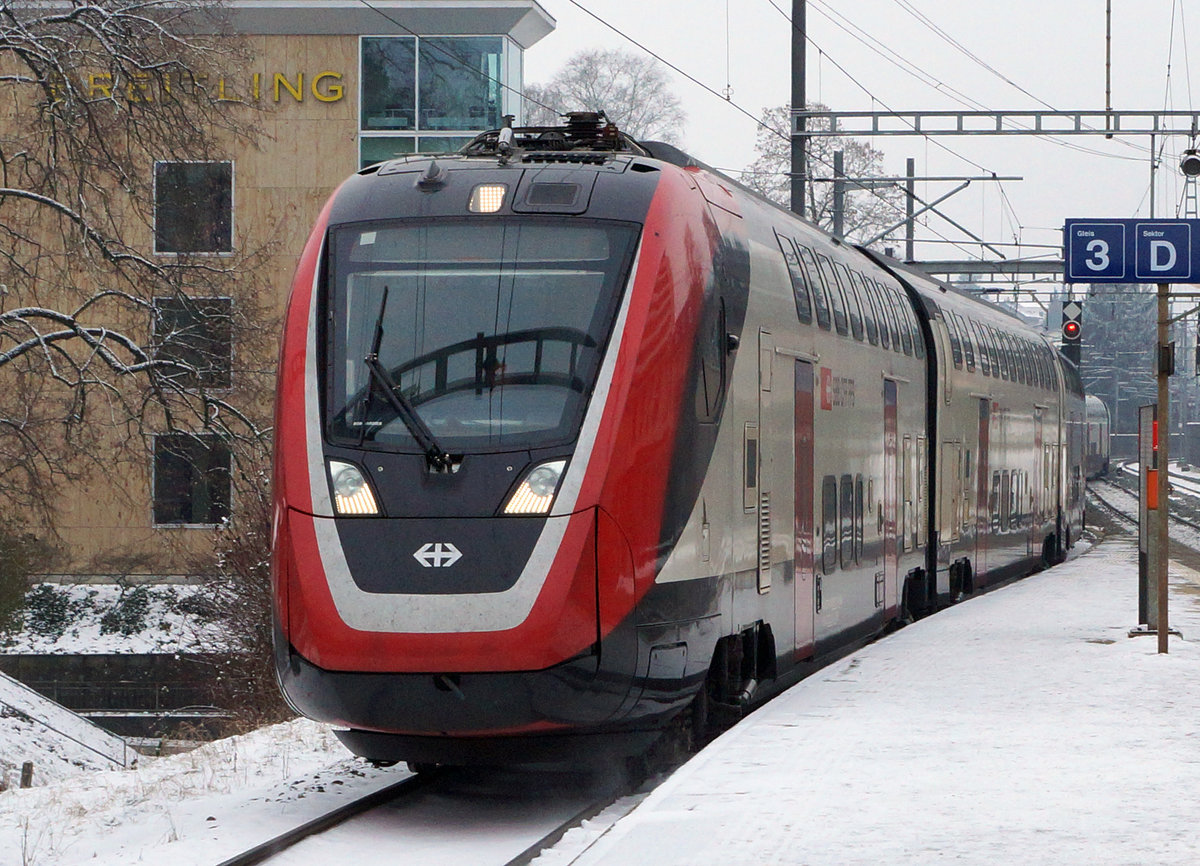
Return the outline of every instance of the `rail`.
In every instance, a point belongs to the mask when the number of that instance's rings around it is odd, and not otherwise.
[[[411,776],[323,815],[297,827],[280,834],[248,850],[223,861],[217,866],[255,866],[310,837],[324,832],[362,814],[424,787],[437,777],[437,773],[424,773]]]

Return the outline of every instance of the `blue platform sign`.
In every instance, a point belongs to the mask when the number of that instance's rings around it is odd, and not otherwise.
[[[1155,283],[1200,282],[1200,220],[1067,219],[1064,229],[1065,282],[1138,282]]]

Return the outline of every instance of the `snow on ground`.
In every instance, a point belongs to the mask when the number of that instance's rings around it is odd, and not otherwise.
[[[972,864],[1171,864],[1200,862],[1195,806],[1200,774],[1200,575],[1172,564],[1172,624],[1184,632],[1161,657],[1154,638],[1127,638],[1136,621],[1136,552],[1127,539],[1112,539],[1073,561],[911,625],[810,677],[714,742],[616,824],[602,817],[567,835],[536,864],[714,864],[926,864],[933,861]],[[0,861],[29,864],[211,864],[353,796],[403,777],[403,769],[376,770],[348,756],[326,727],[298,720],[168,758],[144,759],[136,771],[88,772],[58,784],[0,795]]]
[[[23,626],[7,635],[0,635],[0,654],[66,654],[204,652],[220,651],[224,643],[219,626],[213,623],[203,587],[164,585],[142,585],[129,587],[113,584],[61,585],[44,582],[33,587],[27,595]]]
[[[19,785],[23,763],[32,763],[37,784],[58,781],[80,772],[115,766],[125,767],[137,756],[124,740],[43,696],[9,676],[0,673],[0,789]]]
[[[34,766],[33,781],[35,785],[45,785],[63,781],[87,773],[112,768],[114,763],[95,751],[72,739],[63,737],[46,725],[0,704],[0,790],[17,787],[20,781],[22,764],[30,761]]]
[[[142,758],[136,771],[95,771],[57,784],[0,793],[0,853],[0,862],[35,866],[54,864],[126,864],[139,862],[177,866],[213,864],[407,775],[402,769],[380,771],[350,756],[326,727],[303,719],[212,743],[183,754],[160,758]]]
[[[537,860],[537,866],[564,864],[855,864],[952,862],[970,864],[1171,864],[1200,862],[1200,834],[1196,826],[1196,793],[1200,788],[1200,617],[1200,574],[1172,565],[1172,622],[1189,640],[1172,639],[1168,655],[1158,655],[1156,638],[1126,636],[1136,621],[1136,550],[1129,542],[1114,540],[1071,562],[909,626],[816,674],[758,712],[699,754],[600,839],[571,838]]]

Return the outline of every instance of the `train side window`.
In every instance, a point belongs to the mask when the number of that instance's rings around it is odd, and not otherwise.
[[[840,477],[839,520],[839,562],[842,569],[847,570],[853,567],[854,539],[854,498],[853,479],[851,475],[845,474]]]
[[[850,271],[857,293],[861,300],[862,311],[866,338],[871,345],[878,345],[877,314],[875,310],[874,297],[870,291],[869,284],[858,271]]]
[[[835,272],[844,291],[848,312],[851,334],[854,339],[861,342],[864,338],[864,333],[862,319],[862,313],[857,290],[851,278],[849,269],[843,264],[835,262]]]
[[[999,507],[1000,501],[1000,488],[1001,484],[999,471],[994,471],[992,475],[991,484],[991,489],[989,499],[989,510],[991,531],[993,535],[998,534],[1000,523]]]
[[[991,367],[989,354],[986,343],[983,338],[982,332],[979,324],[972,320],[968,320],[968,324],[974,331],[978,353],[980,369],[985,376],[991,376]]]
[[[812,320],[811,300],[805,276],[800,265],[798,253],[792,240],[776,233],[776,237],[786,265],[793,292],[798,319],[802,324],[811,324]]]
[[[956,323],[959,327],[962,340],[965,366],[968,371],[974,372],[976,366],[974,346],[968,323],[965,317],[955,314]]]
[[[855,478],[854,511],[854,559],[856,564],[862,560],[864,551],[864,516],[865,512],[864,491],[864,480],[862,475],[858,474]]]
[[[891,348],[897,352],[901,352],[901,342],[894,296],[883,283],[876,282],[884,307],[885,315],[888,321],[891,340]]]
[[[1033,343],[1031,348],[1033,356],[1033,360],[1037,370],[1038,384],[1039,388],[1046,390],[1049,386],[1049,381],[1045,364],[1045,360],[1040,343]]]
[[[1002,335],[1006,344],[1006,350],[1009,355],[1013,373],[1013,380],[1019,382],[1024,382],[1024,376],[1018,352],[1015,343],[1011,334],[1003,333]]]
[[[1012,493],[1011,476],[1010,471],[1006,470],[1001,473],[1000,506],[1001,504],[1000,525],[1002,529],[1011,529],[1012,523]]]
[[[818,253],[817,257],[820,269],[825,278],[832,302],[833,321],[836,332],[841,335],[848,335],[849,331],[844,293],[834,274],[832,263],[826,255]]]
[[[885,306],[885,301],[879,290],[878,285],[872,280],[864,277],[864,281],[876,312],[878,327],[879,345],[885,349],[890,348],[889,330],[886,317]]]
[[[985,326],[987,330],[987,334],[992,351],[994,360],[996,358],[996,367],[999,371],[1000,378],[1007,380],[1010,378],[1006,355],[1004,355],[995,329],[990,326]]]
[[[962,369],[963,365],[963,358],[957,326],[953,321],[952,314],[948,309],[944,309],[943,319],[950,342],[954,368]]]
[[[1020,343],[1013,335],[1005,333],[1004,336],[1013,360],[1015,376],[1016,380],[1022,384],[1027,384],[1027,379],[1026,372],[1020,350]]]
[[[1010,356],[1014,375],[1013,377],[1017,382],[1024,383],[1026,379],[1018,347],[1014,338],[1011,334],[1003,333],[1002,335],[1006,344],[1006,349]]]
[[[699,348],[699,378],[696,397],[696,412],[700,421],[709,423],[717,419],[723,401],[726,372],[726,321],[725,302],[722,297],[705,318],[709,320],[702,331]]]
[[[834,476],[830,475],[823,478],[822,487],[822,570],[823,574],[830,574],[835,570],[838,547],[838,516],[837,512],[838,502],[837,480]]]
[[[1014,359],[1009,345],[1002,330],[995,329],[995,334],[996,338],[1002,358],[1003,367],[1005,378],[1011,381],[1016,381],[1016,375]]]
[[[917,358],[925,358],[924,342],[917,311],[910,306],[910,322],[912,335],[914,354]]]
[[[996,352],[1000,360],[1001,378],[1005,380],[1012,380],[1012,373],[1010,359],[1006,351],[999,333],[994,327],[990,332]]]
[[[893,292],[896,297],[896,308],[899,321],[902,348],[905,355],[913,355],[913,333],[915,329],[915,322],[912,309],[905,294],[900,290],[893,288]]]
[[[830,305],[827,290],[824,284],[824,277],[817,266],[816,260],[812,251],[805,246],[797,243],[801,264],[807,273],[809,286],[811,286],[817,323],[819,327],[825,330],[831,330]]]

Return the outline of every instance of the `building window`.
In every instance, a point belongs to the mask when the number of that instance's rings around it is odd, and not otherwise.
[[[154,228],[154,251],[160,254],[200,253],[232,253],[233,195],[233,162],[218,162],[159,162],[155,163],[154,192],[155,207]]]
[[[230,480],[231,454],[227,445],[212,434],[161,434],[154,438],[153,520],[155,525],[216,525],[227,519],[230,512],[231,488]]]
[[[361,112],[361,130],[413,130],[416,126],[416,39],[411,37],[371,37],[362,39]]]
[[[480,130],[496,128],[500,125],[502,50],[502,40],[498,37],[468,37],[464,38],[432,38],[420,40],[419,108],[420,128],[427,130]]]
[[[470,142],[476,133],[500,126],[507,98],[504,86],[520,66],[511,59],[521,52],[503,37],[388,37],[362,37],[361,52],[360,161],[365,166],[413,153],[453,152]]]
[[[153,304],[153,341],[156,348],[155,358],[179,363],[183,368],[176,371],[168,370],[163,374],[189,389],[200,388],[223,389],[232,386],[232,299],[223,297],[203,298],[178,296],[169,298],[155,298]]]

